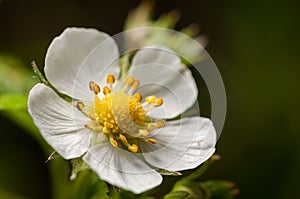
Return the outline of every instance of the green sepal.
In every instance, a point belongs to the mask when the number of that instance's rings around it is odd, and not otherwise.
[[[34,61],[31,64],[34,72],[38,77],[42,83],[43,83],[47,86],[51,88],[57,95],[63,99],[68,102],[71,102],[75,100],[76,102],[76,100],[67,95],[60,92],[48,81],[40,71],[38,68],[38,67]]]
[[[162,175],[176,176],[180,176],[183,175],[179,172],[175,171],[170,171],[163,169],[156,169],[156,171]]]
[[[70,179],[72,180],[76,178],[78,173],[85,170],[89,169],[89,166],[80,158],[75,158],[77,159],[73,159],[69,162],[71,162],[72,168]]]

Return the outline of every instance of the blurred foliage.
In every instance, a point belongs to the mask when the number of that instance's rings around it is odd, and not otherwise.
[[[28,70],[30,67],[26,67],[29,68],[27,69],[19,58],[12,55],[0,54],[0,94],[5,93],[27,93],[37,81],[34,78],[32,71]]]
[[[25,94],[1,94],[0,97],[0,110],[16,110],[23,109],[23,110],[27,108],[27,104],[28,96]]]
[[[137,8],[131,11],[126,18],[124,28],[125,32],[125,44],[127,48],[131,49],[138,49],[144,46],[158,44],[163,45],[171,49],[179,54],[184,60],[188,60],[188,63],[194,63],[200,60],[202,51],[206,44],[206,38],[200,34],[198,25],[192,24],[179,30],[182,34],[176,32],[170,31],[166,31],[163,29],[168,29],[175,30],[176,25],[180,17],[180,12],[177,10],[173,10],[166,14],[161,15],[158,19],[153,19],[154,1],[148,0],[143,0]],[[146,27],[156,27],[152,29],[142,29]],[[132,32],[131,33],[130,29],[139,29]]]

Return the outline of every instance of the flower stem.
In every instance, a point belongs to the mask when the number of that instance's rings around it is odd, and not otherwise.
[[[181,180],[185,181],[188,181],[195,180],[201,176],[202,176],[202,175],[208,168],[213,162],[220,159],[220,156],[215,154],[216,155],[214,155],[208,160],[203,163],[201,167],[200,167],[194,172]]]

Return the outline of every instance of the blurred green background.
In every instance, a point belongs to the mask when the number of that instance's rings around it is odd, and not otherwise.
[[[256,0],[248,1],[223,0],[219,1],[156,1],[154,16],[158,16],[173,9],[181,10],[182,17],[178,24],[178,29],[195,22],[201,26],[201,32],[207,36],[209,40],[207,50],[216,63],[222,75],[227,92],[228,102],[228,109],[225,127],[218,142],[217,152],[223,158],[208,169],[202,179],[224,179],[234,181],[240,190],[240,195],[236,198],[249,199],[260,199],[272,198],[277,199],[298,198],[300,194],[300,145],[299,110],[300,94],[299,90],[300,80],[299,54],[300,16],[300,1],[260,1]],[[63,1],[55,0],[48,1],[28,0],[21,1],[13,0],[0,0],[0,73],[0,93],[8,92],[27,92],[32,84],[25,84],[34,78],[30,70],[30,63],[33,59],[42,67],[47,48],[53,37],[61,33],[65,27],[74,26],[94,27],[112,35],[121,32],[127,13],[138,5],[139,1],[133,0],[124,1],[108,0],[103,1],[89,0],[85,1],[75,0],[67,0]],[[51,198],[51,182],[48,165],[44,163],[47,156],[42,149],[46,146],[37,142],[40,136],[31,137],[29,133],[8,118],[23,121],[22,114],[17,112],[11,113],[1,112],[0,149],[0,198],[31,198]],[[24,80],[16,75],[14,71],[17,66],[25,66],[23,73],[27,75],[30,80]],[[11,76],[3,75],[4,71],[10,71]],[[63,167],[61,172],[67,172],[68,168]]]

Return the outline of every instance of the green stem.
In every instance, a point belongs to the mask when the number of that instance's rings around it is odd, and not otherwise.
[[[220,156],[216,154],[214,155],[209,159],[203,163],[201,167],[199,167],[196,171],[189,175],[181,179],[184,181],[190,181],[198,179],[208,168],[212,163],[220,159]]]
[[[203,163],[203,165],[194,172],[191,174],[183,178],[182,180],[187,181],[195,180],[201,176],[202,176],[202,175],[208,168],[210,164],[210,163],[211,162],[207,161]]]

